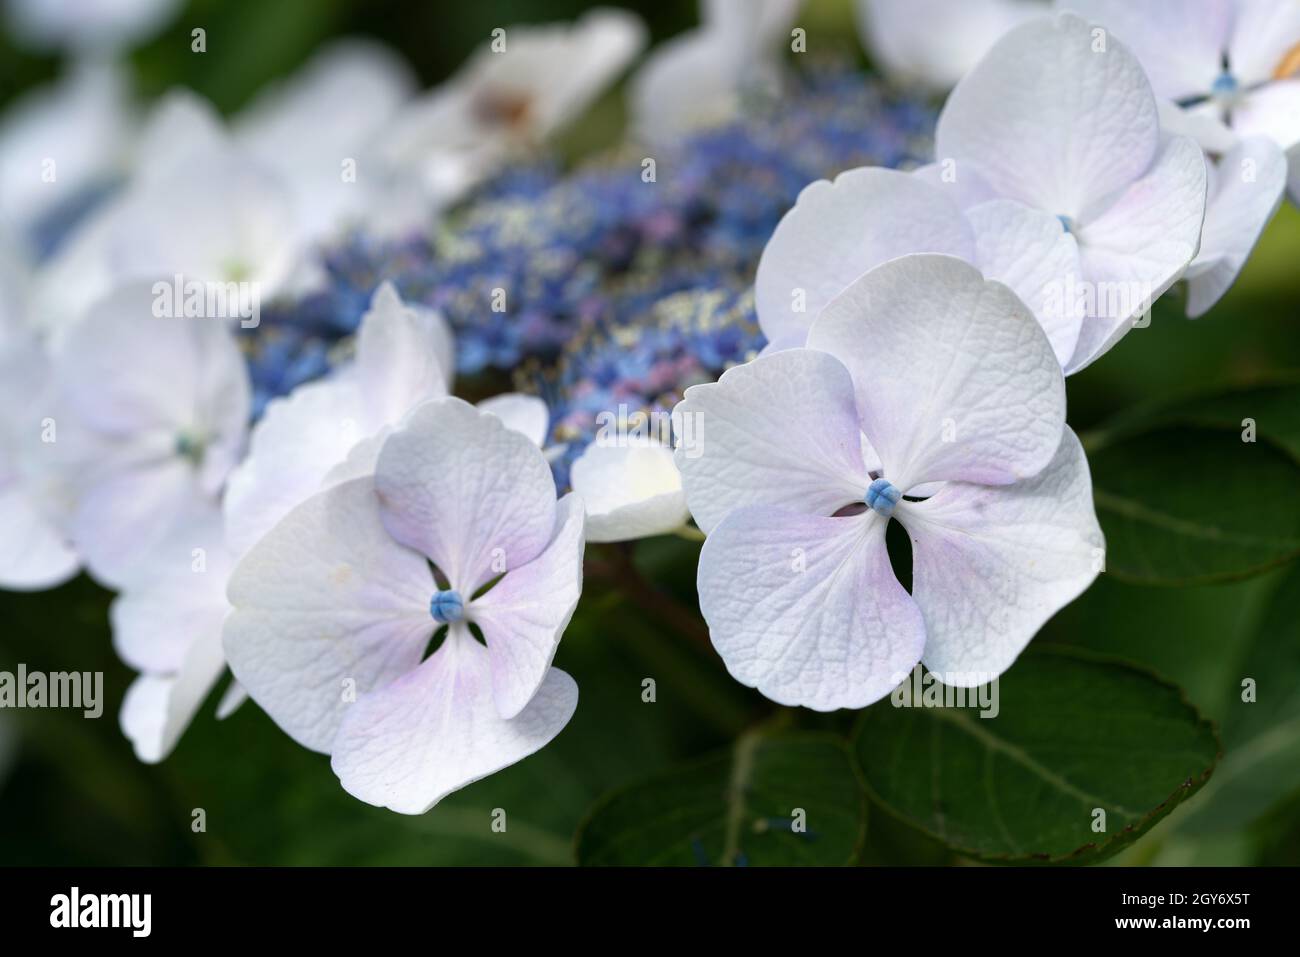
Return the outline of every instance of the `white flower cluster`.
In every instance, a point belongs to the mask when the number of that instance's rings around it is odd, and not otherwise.
[[[1189,315],[1203,313],[1228,290],[1281,199],[1300,131],[1300,4],[1278,0],[1145,5],[1077,0],[1063,13],[1032,2],[861,0],[862,23],[882,67],[951,92],[936,127],[934,163],[912,172],[864,167],[807,187],[771,237],[756,275],[756,312],[770,344],[761,356],[689,391],[673,415],[676,450],[653,438],[591,447],[572,467],[573,493],[559,498],[544,448],[550,424],[540,399],[509,394],[472,406],[452,396],[455,342],[443,318],[380,285],[360,325],[352,358],[333,374],[272,402],[251,431],[249,377],[229,324],[158,312],[158,279],[176,276],[273,292],[312,285],[309,245],[349,224],[379,233],[421,225],[498,166],[570,123],[640,52],[645,30],[632,16],[600,9],[569,25],[501,30],[448,84],[417,96],[402,64],[370,44],[337,45],[226,124],[196,96],[175,92],[138,125],[118,74],[100,64],[34,95],[0,124],[0,215],[16,234],[108,172],[125,182],[37,269],[13,236],[0,249],[0,585],[48,588],[82,569],[120,592],[111,609],[116,649],[141,674],[122,708],[122,726],[144,761],[165,757],[229,664],[235,676],[221,713],[250,695],[297,742],[327,754],[345,789],[365,801],[410,814],[546,745],[575,713],[578,686],[551,662],[581,596],[584,545],[700,527],[699,602],[715,646],[734,677],[780,703],[823,710],[863,707],[885,696],[920,661],[936,673],[994,676],[1006,670],[1048,618],[1088,587],[1104,565],[1085,452],[1065,421],[1065,377],[1102,357],[1176,281],[1187,280]],[[736,109],[742,90],[774,87],[798,3],[706,2],[704,26],[655,52],[632,83],[633,121],[646,143],[660,143]],[[905,528],[912,547],[911,591],[898,582],[885,541],[890,518]],[[48,194],[30,184],[49,156],[66,157]]]

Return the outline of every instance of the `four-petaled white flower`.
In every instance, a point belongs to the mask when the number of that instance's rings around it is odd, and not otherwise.
[[[582,591],[583,506],[574,494],[559,500],[546,458],[535,445],[493,416],[454,397],[423,403],[384,443],[374,475],[330,487],[293,510],[239,562],[228,592],[235,610],[226,622],[224,645],[233,670],[242,685],[287,733],[306,746],[327,753],[344,788],[364,801],[405,813],[423,813],[448,793],[534,753],[560,732],[577,707],[577,686],[550,663]],[[444,634],[435,652],[425,653],[435,635]]]
[[[132,576],[135,565],[197,507],[217,503],[226,478],[243,453],[248,428],[250,389],[246,365],[227,325],[215,320],[154,317],[152,285],[125,285],[97,304],[70,330],[54,364],[53,416],[57,430],[51,466],[70,489],[74,502],[67,530],[93,576],[112,586]]]
[[[1077,244],[1076,262],[1045,304],[1029,303],[1036,310],[1062,310],[1081,319],[1077,343],[1064,367],[1067,374],[1085,367],[1111,348],[1182,274],[1198,250],[1206,203],[1206,166],[1200,146],[1187,136],[1162,136],[1157,100],[1139,62],[1121,43],[1071,13],[1060,13],[1028,22],[1008,32],[956,86],[941,112],[936,131],[936,164],[925,172],[933,182],[948,183],[960,204],[1001,197],[1054,215]]]
[[[137,150],[139,160],[127,185],[92,211],[35,275],[28,312],[32,320],[56,345],[94,302],[122,284],[139,281],[172,282],[178,274],[187,282],[244,283],[265,302],[289,283],[300,264],[303,236],[293,195],[278,173],[253,159],[233,142],[212,105],[193,95],[176,91],[163,98],[140,134]],[[228,305],[231,315],[206,318],[242,318]]]
[[[1197,135],[1207,149],[1222,153],[1235,137],[1265,136],[1285,151],[1300,142],[1300,4],[1292,0],[1180,0],[1176,2],[1129,2],[1125,0],[1061,0],[1060,5],[1076,11],[1121,39],[1141,62],[1158,97],[1178,107],[1185,116],[1171,118],[1190,134]]]
[[[1292,0],[1252,0],[1246,3],[1193,0],[1176,4],[1112,2],[1108,0],[1074,0],[1066,5],[1097,22],[1127,45],[1143,65],[1157,97],[1165,130],[1192,136],[1215,160],[1211,167],[1209,197],[1199,253],[1188,268],[1187,315],[1195,317],[1206,313],[1230,287],[1281,201],[1289,166],[1286,150],[1300,148],[1300,4]]]
[[[700,605],[716,647],[733,676],[779,703],[825,710],[864,707],[889,692],[920,661],[955,685],[981,684],[1006,670],[1045,621],[1085,589],[1100,570],[1102,538],[1093,508],[1090,479],[1081,445],[1064,423],[1064,382],[1050,344],[1032,315],[1008,289],[952,256],[916,255],[893,260],[866,274],[826,307],[813,325],[807,347],[775,352],[726,372],[718,383],[690,387],[674,415],[698,417],[704,429],[698,456],[678,455],[689,507],[707,534],[698,571]],[[897,518],[912,538],[912,594],[897,581],[886,546],[886,525]]]

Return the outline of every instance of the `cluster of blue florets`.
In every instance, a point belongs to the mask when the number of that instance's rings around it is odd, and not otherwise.
[[[935,118],[925,105],[895,97],[863,74],[837,70],[810,72],[794,80],[777,105],[754,103],[742,119],[694,134],[675,148],[649,151],[628,147],[566,173],[551,163],[512,169],[493,179],[427,236],[382,242],[355,234],[322,255],[328,283],[314,295],[264,311],[262,326],[248,344],[258,407],[302,382],[323,375],[342,354],[378,283],[389,278],[405,298],[439,308],[455,330],[460,374],[512,372],[517,388],[544,396],[552,411],[552,442],[568,446],[557,462],[557,479],[567,480],[567,465],[593,435],[597,413],[610,410],[667,411],[686,387],[750,357],[765,344],[754,319],[751,286],[759,257],[776,224],[808,183],[860,165],[907,166],[923,160]]]

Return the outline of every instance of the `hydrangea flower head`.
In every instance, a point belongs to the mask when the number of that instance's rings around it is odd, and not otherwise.
[[[701,608],[716,647],[734,677],[780,703],[826,710],[863,707],[888,693],[920,660],[953,684],[980,684],[1005,671],[1045,620],[1084,589],[1097,574],[1101,541],[1083,449],[1064,423],[1064,385],[1050,342],[1025,306],[1007,289],[953,256],[905,255],[872,270],[826,306],[813,325],[807,347],[775,352],[728,371],[717,383],[691,387],[674,415],[696,418],[697,444],[676,451],[690,510],[708,536],[701,554],[698,582]],[[903,524],[913,542],[912,592],[898,583],[886,547],[885,529],[891,517]]]

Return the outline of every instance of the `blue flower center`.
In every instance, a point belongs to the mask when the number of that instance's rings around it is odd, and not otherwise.
[[[1069,233],[1073,232],[1073,223],[1072,218],[1063,214],[1058,214],[1057,218],[1060,222],[1063,228],[1064,232]]]
[[[430,602],[430,612],[435,621],[442,623],[451,623],[462,619],[464,610],[463,600],[459,592],[455,590],[436,591]]]
[[[1214,96],[1220,98],[1230,98],[1236,95],[1239,89],[1239,84],[1236,78],[1230,73],[1226,71],[1218,76],[1213,82],[1211,86],[1211,91]]]
[[[889,517],[901,498],[901,492],[885,478],[874,479],[864,495],[865,504],[884,517]]]

